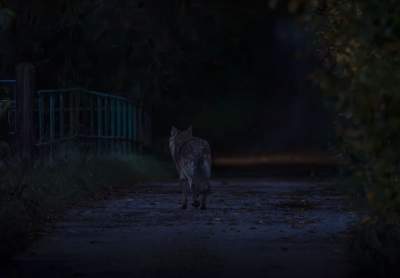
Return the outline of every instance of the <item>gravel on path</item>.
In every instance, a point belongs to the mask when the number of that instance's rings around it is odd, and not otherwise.
[[[190,206],[192,196],[188,192],[188,208],[184,210],[179,209],[181,197],[178,183],[165,183],[149,184],[140,190],[120,192],[119,197],[100,200],[85,201],[61,213],[51,215],[53,224],[48,229],[38,233],[39,238],[23,253],[16,256],[1,269],[2,277],[199,277],[351,277],[357,269],[348,250],[348,243],[351,239],[350,228],[358,222],[359,218],[347,197],[335,189],[333,182],[308,180],[294,181],[254,179],[212,180],[213,193],[207,200],[207,211],[202,211]]]

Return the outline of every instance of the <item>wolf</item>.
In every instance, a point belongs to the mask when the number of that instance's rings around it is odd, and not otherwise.
[[[179,131],[176,127],[172,127],[169,145],[171,151],[172,157],[178,171],[182,193],[182,200],[181,209],[186,209],[187,205],[187,196],[186,189],[188,183],[192,191],[193,200],[192,205],[196,208],[200,206],[200,209],[205,210],[206,208],[206,197],[211,193],[211,189],[209,179],[211,172],[211,166],[212,162],[211,157],[211,151],[208,143],[206,140],[192,136],[192,125],[186,131]],[[198,195],[195,191],[202,193],[201,203],[198,199]]]

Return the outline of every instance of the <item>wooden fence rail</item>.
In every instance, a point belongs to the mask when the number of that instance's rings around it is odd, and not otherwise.
[[[77,88],[70,89],[46,90],[37,91],[39,98],[39,139],[35,146],[41,147],[48,146],[52,149],[50,153],[52,157],[52,150],[54,145],[76,138],[86,139],[96,146],[98,154],[114,152],[125,154],[136,153],[141,153],[141,147],[150,145],[151,137],[151,114],[133,101],[126,98]]]

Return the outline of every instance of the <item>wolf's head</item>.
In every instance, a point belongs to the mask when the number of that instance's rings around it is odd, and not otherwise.
[[[171,132],[171,136],[169,141],[169,145],[171,152],[171,153],[173,157],[176,149],[176,148],[180,143],[189,139],[192,137],[192,126],[190,126],[187,130],[183,131],[179,131],[178,129],[173,126]]]

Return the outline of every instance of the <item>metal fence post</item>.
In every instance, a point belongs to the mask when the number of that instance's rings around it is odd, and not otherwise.
[[[90,106],[91,112],[90,129],[90,134],[93,135],[94,135],[94,97],[92,94],[90,98],[91,102],[91,108]]]
[[[44,96],[41,92],[39,95],[39,141],[42,145],[44,142]],[[44,160],[45,152],[42,150],[44,149],[43,144],[40,149],[40,158],[42,163]]]
[[[111,138],[112,136],[111,143],[111,147],[112,151],[115,151],[114,140],[115,142],[115,100],[113,99],[111,99]]]
[[[74,91],[70,91],[70,136],[73,137],[71,136],[75,135],[75,103],[74,99],[75,93]]]
[[[64,137],[64,102],[63,93],[60,93],[59,101],[60,101],[59,107],[60,111],[60,139],[63,139]]]
[[[130,102],[128,105],[128,139],[129,137],[128,144],[128,153],[131,154],[132,152],[132,105]]]
[[[123,102],[123,139],[123,153],[126,154],[127,152],[127,145],[126,147],[127,141],[127,120],[126,102]]]
[[[50,112],[50,163],[53,163],[53,149],[55,138],[55,118],[54,99],[54,94],[50,94],[50,108],[49,106]]]
[[[138,107],[138,129],[139,145],[138,154],[140,155],[142,154],[143,136],[143,114],[142,107]]]
[[[108,98],[104,98],[104,135],[107,136],[108,136],[108,110],[107,112],[108,104]],[[108,151],[108,139],[104,140],[104,144],[105,152],[106,154]]]
[[[102,102],[100,97],[98,97],[98,136],[101,137],[102,135]],[[101,153],[101,140],[99,137],[98,144],[98,155],[102,154]]]
[[[41,142],[43,141],[44,131],[44,99],[43,101],[44,96],[41,92],[39,95],[39,142]]]
[[[120,144],[121,130],[121,105],[120,100],[117,100],[117,139],[117,151],[120,152],[121,150]]]
[[[135,105],[133,108],[133,129],[134,147],[134,153],[137,154],[138,154],[138,140],[137,123],[137,108]]]

